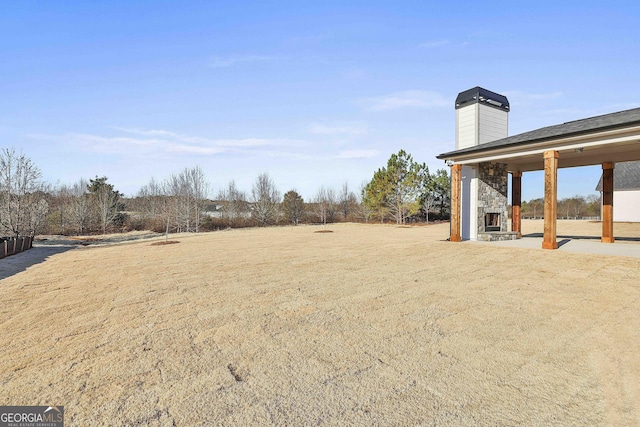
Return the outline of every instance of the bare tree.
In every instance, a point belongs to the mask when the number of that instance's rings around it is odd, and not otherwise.
[[[164,231],[167,237],[172,216],[169,202],[169,198],[167,194],[167,182],[157,182],[153,177],[150,182],[142,187],[139,191],[136,198],[138,203],[138,210],[144,222],[152,221],[150,222],[156,225],[161,224]]]
[[[88,228],[91,220],[91,211],[90,200],[88,192],[88,183],[85,179],[81,178],[69,187],[70,198],[67,207],[70,220],[72,227],[80,234],[84,234]]]
[[[421,170],[417,177],[418,183],[420,208],[424,214],[426,222],[429,223],[429,214],[436,206],[438,201],[439,195],[438,187],[435,181],[429,172],[428,168],[425,165],[425,168]]]
[[[45,198],[44,185],[41,181],[41,173],[38,167],[22,153],[17,154],[14,149],[4,148],[0,153],[0,224],[3,230],[16,236],[25,235],[34,236],[45,220],[48,210],[48,205]]]
[[[350,191],[347,182],[345,182],[342,187],[339,203],[341,212],[343,216],[344,221],[348,221],[350,213],[352,213],[357,208],[358,202],[357,198],[354,192]]]
[[[258,222],[263,226],[272,223],[277,219],[280,200],[281,196],[273,181],[267,173],[264,173],[259,175],[252,189],[252,202],[253,214]]]
[[[335,221],[335,217],[339,207],[337,197],[335,192],[333,188],[328,188],[325,193],[326,197],[326,212],[327,220],[331,223]]]
[[[136,196],[139,213],[145,218],[154,218],[160,214],[160,206],[159,199],[165,197],[162,186],[162,184],[157,181],[152,177],[149,182],[149,183],[141,187]]]
[[[579,216],[583,216],[585,211],[586,211],[586,201],[585,197],[578,195],[577,195],[572,198],[573,202],[573,212],[575,219]]]
[[[155,222],[161,221],[166,235],[172,230],[179,232],[190,231],[200,232],[203,214],[210,190],[210,185],[204,173],[200,167],[186,168],[178,174],[173,174],[163,182],[159,182],[152,178],[149,183],[141,188],[137,195],[137,201],[140,213],[145,220],[150,219]]]
[[[335,216],[338,211],[339,206],[335,192],[332,188],[328,188],[321,186],[313,199],[315,212],[318,216],[320,222],[324,224],[334,222]]]
[[[200,226],[205,203],[209,193],[209,184],[200,166],[191,168],[185,168],[180,174],[172,174],[167,181],[167,193],[170,197],[177,231],[194,231],[198,232]]]
[[[62,184],[54,190],[50,192],[49,203],[49,226],[51,231],[61,234],[82,234],[90,228],[92,217],[94,213],[91,208],[90,197],[87,190],[87,181],[81,178],[73,184]]]
[[[436,206],[437,200],[432,192],[427,192],[429,193],[425,193],[421,200],[421,209],[423,210],[425,219],[427,224],[429,223],[429,214]]]
[[[543,216],[544,201],[541,197],[536,199],[533,199],[529,201],[522,201],[522,215],[525,216],[531,217],[535,220],[539,214]]]
[[[596,217],[600,217],[601,198],[601,194],[591,194],[586,197],[586,211],[585,211],[588,216]]]
[[[237,226],[243,219],[247,210],[247,206],[248,206],[246,194],[238,189],[236,186],[235,181],[232,180],[226,189],[221,190],[218,195],[218,199],[222,204],[222,216],[224,220],[226,220],[228,226],[231,227]]]
[[[49,230],[53,230],[58,234],[67,234],[71,226],[71,222],[68,213],[68,208],[71,198],[71,193],[68,185],[59,185],[52,193],[49,203],[49,209],[48,222]]]
[[[162,220],[164,226],[165,232],[165,239],[167,242],[169,233],[173,210],[172,202],[169,196],[170,189],[169,188],[169,183],[170,182],[166,181],[160,184],[159,184],[156,190],[158,195],[156,208],[159,216]]]
[[[195,232],[197,233],[199,230],[202,218],[202,213],[204,210],[204,205],[209,195],[210,185],[204,173],[200,167],[196,166],[185,170],[191,191],[192,200],[194,215]]]
[[[182,231],[182,227],[186,226],[184,219],[181,217],[181,213],[184,213],[184,205],[183,201],[185,197],[183,193],[184,191],[178,176],[179,175],[173,174],[165,180],[167,195],[171,208],[171,216],[172,226],[178,232]]]
[[[172,215],[174,222],[174,227],[177,232],[189,231],[191,224],[191,191],[187,177],[185,173],[179,174],[172,174],[166,182],[167,196],[169,196],[172,211]]]
[[[318,215],[319,222],[326,225],[327,221],[328,199],[327,193],[327,189],[322,185],[317,192],[313,199],[315,213]]]

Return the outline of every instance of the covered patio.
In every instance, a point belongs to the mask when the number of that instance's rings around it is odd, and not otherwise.
[[[558,252],[592,254],[622,257],[640,258],[640,223],[631,223],[625,222],[616,224],[616,244],[601,244],[601,225],[598,221],[580,220],[567,220],[559,219],[557,223]],[[543,219],[522,219],[522,238],[516,240],[494,241],[489,242],[481,241],[468,241],[467,244],[481,244],[490,247],[503,247],[540,250],[543,239]]]
[[[512,212],[511,230],[521,236],[521,193],[523,174],[526,172],[544,170],[544,228],[542,249],[557,249],[557,208],[558,168],[601,165],[603,170],[602,211],[602,224],[601,243],[611,243],[615,242],[613,216],[613,172],[615,163],[640,160],[640,108],[559,124],[442,154],[436,157],[445,161],[451,168],[451,229],[450,240],[454,242],[462,240],[461,226],[462,222],[461,196],[462,168],[466,165],[486,165],[504,168],[511,174],[512,180],[511,192]]]

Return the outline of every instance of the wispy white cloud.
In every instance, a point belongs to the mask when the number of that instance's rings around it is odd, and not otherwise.
[[[157,138],[137,138],[117,136],[118,137],[108,137],[83,133],[68,133],[63,135],[32,134],[27,136],[35,139],[48,140],[54,142],[59,142],[74,145],[85,151],[108,154],[127,153],[133,154],[157,149],[165,144],[164,140]]]
[[[132,146],[140,146],[144,147],[155,146],[162,143],[162,139],[152,138],[142,138],[120,137],[107,137],[82,133],[72,133],[68,134],[73,140],[93,143],[101,145],[113,145],[129,147]]]
[[[154,137],[153,141],[156,143],[155,152],[182,153],[187,153],[209,155],[219,154],[226,151],[223,147],[219,140],[197,136],[183,134],[161,129],[152,129],[116,127],[113,128],[123,132],[144,137]],[[119,137],[112,137],[111,139],[116,139]],[[143,142],[146,138],[140,138]]]
[[[205,147],[189,145],[167,145],[167,152],[185,153],[196,154],[210,155],[223,153],[225,150],[219,147]]]
[[[450,102],[437,92],[421,90],[410,90],[406,91],[395,92],[388,95],[362,99],[359,103],[366,109],[370,111],[385,111],[406,108],[424,108],[449,106]]]
[[[163,136],[167,146],[173,147],[171,151],[189,152],[207,154],[217,154],[225,151],[225,147],[252,147],[274,145],[280,144],[280,142],[268,139],[260,138],[228,139],[216,139],[183,134],[165,130],[160,130],[156,129],[150,130],[135,128],[116,128],[122,131],[139,135],[152,135]]]
[[[348,135],[353,136],[362,135],[367,133],[367,129],[365,125],[360,123],[337,123],[333,124],[321,123],[314,123],[309,126],[309,132],[318,135]]]
[[[225,68],[244,63],[258,62],[265,61],[272,59],[272,57],[263,55],[234,55],[230,56],[225,56],[227,57],[217,56],[213,57],[209,65],[212,68]]]
[[[120,127],[114,126],[113,129],[133,134],[149,136],[175,136],[178,135],[170,131],[155,129],[146,129],[134,128]]]
[[[130,134],[145,136],[153,136],[168,141],[177,141],[196,144],[213,144],[217,142],[213,139],[196,136],[187,135],[165,130],[157,129],[127,128],[125,127],[114,127],[112,128]]]
[[[27,136],[34,139],[50,141],[54,143],[72,145],[83,151],[88,152],[121,155],[130,157],[141,156],[157,156],[182,154],[187,155],[193,154],[209,156],[224,154],[255,154],[269,156],[277,155],[282,147],[300,147],[310,144],[306,140],[267,138],[216,139],[179,133],[166,130],[135,128],[113,127],[117,130],[128,135],[105,136],[85,133],[68,133],[61,135],[33,134]],[[285,150],[283,156],[291,156]]]
[[[142,135],[153,135],[164,136],[164,141],[184,146],[191,145],[209,147],[221,147],[228,150],[257,147],[280,147],[284,146],[293,147],[306,145],[308,141],[294,139],[280,138],[259,138],[255,137],[245,138],[219,139],[190,135],[164,130],[148,130],[137,128],[116,128],[122,131]]]
[[[335,157],[341,159],[361,159],[377,157],[381,153],[377,150],[346,150],[338,153]]]
[[[277,143],[273,140],[258,138],[247,138],[243,139],[234,139],[218,140],[217,143],[219,146],[230,147],[255,147],[271,145],[275,145]]]
[[[309,155],[304,153],[299,152],[281,151],[264,151],[259,154],[274,158],[284,158],[294,160],[308,160],[313,157]]]

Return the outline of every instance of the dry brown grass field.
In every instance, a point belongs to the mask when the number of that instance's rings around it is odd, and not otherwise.
[[[448,224],[410,227],[340,224],[326,227],[331,233],[315,233],[323,227],[304,226],[238,230],[171,237],[177,244],[151,245],[160,238],[113,244],[66,247],[44,246],[0,261],[0,405],[64,405],[67,426],[120,425],[189,426],[224,425],[640,425],[640,259],[448,242]],[[599,224],[560,222],[557,234],[599,235]],[[619,225],[615,231],[640,238],[640,225]],[[524,233],[541,231],[542,221],[524,223]]]

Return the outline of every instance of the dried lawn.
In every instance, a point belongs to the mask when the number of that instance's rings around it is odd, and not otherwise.
[[[0,261],[0,267],[0,403],[15,405],[65,405],[67,425],[463,425],[640,425],[640,259],[446,242],[449,224],[404,228],[392,226],[343,224],[327,226],[334,233],[313,233],[320,228],[307,226],[240,230],[177,237],[180,245],[150,246],[149,240],[101,246],[77,246],[56,250],[44,246]],[[598,234],[599,224],[559,224],[558,234]],[[540,221],[524,223],[525,234],[541,231]],[[640,236],[637,224],[629,226],[628,235]]]

